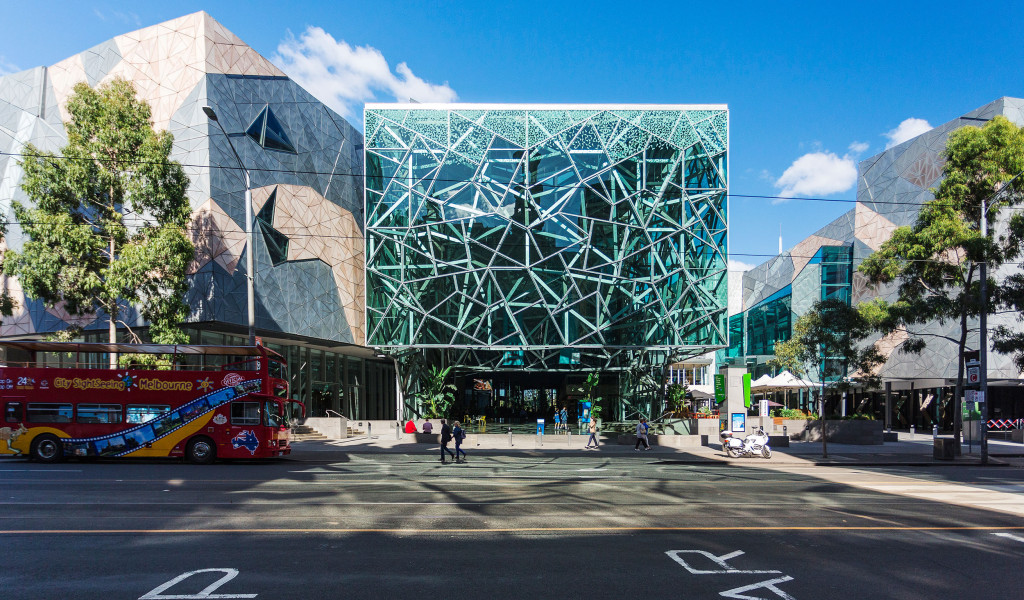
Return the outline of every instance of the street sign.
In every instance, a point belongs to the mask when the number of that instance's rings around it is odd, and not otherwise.
[[[750,373],[747,373],[742,376],[743,394],[744,406],[749,409],[751,405],[751,382],[752,378]]]
[[[727,397],[725,381],[725,374],[714,374],[714,388],[715,400],[717,404],[724,403]]]
[[[972,385],[980,383],[980,366],[968,366],[967,371],[967,384]]]
[[[984,392],[977,390],[965,390],[965,401],[971,404],[984,402]]]
[[[769,402],[766,398],[759,401],[759,414],[761,417],[765,417],[769,416],[770,412]]]

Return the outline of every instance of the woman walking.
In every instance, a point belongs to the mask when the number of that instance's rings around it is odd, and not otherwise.
[[[598,448],[598,442],[596,436],[598,430],[596,418],[591,417],[588,429],[589,433],[589,437],[588,442],[586,448]]]
[[[462,443],[466,436],[465,432],[462,428],[460,422],[456,421],[454,424],[453,432],[453,436],[455,443],[455,451],[456,449],[455,459],[457,463],[464,463],[466,454],[461,447]],[[462,458],[458,457],[461,453]]]
[[[648,441],[648,433],[649,427],[646,418],[641,418],[636,428],[636,433],[637,439],[635,447],[635,451],[639,451],[639,447],[642,442],[645,450],[651,450]]]

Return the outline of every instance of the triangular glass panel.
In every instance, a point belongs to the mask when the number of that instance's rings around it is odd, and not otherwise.
[[[266,109],[266,125],[263,144],[264,148],[297,154],[294,146],[288,137],[283,127],[268,106]]]
[[[273,228],[273,222],[276,199],[276,193],[277,189],[276,186],[257,215],[257,220]]]
[[[263,138],[266,121],[266,116],[270,106],[265,106],[263,110],[258,115],[254,121],[250,125],[244,133],[262,147],[263,145]]]

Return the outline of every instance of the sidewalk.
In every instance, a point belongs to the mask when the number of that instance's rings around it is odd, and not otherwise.
[[[963,445],[963,455],[953,460],[938,460],[933,458],[933,443],[931,435],[899,433],[899,441],[876,445],[828,444],[829,458],[822,458],[821,442],[792,442],[789,448],[773,448],[773,457],[768,461],[761,458],[729,458],[715,440],[706,447],[675,448],[652,446],[650,451],[635,451],[632,445],[603,444],[596,450],[584,449],[587,436],[547,435],[541,441],[537,436],[515,435],[510,445],[509,436],[500,434],[470,435],[463,446],[470,456],[515,456],[519,457],[586,456],[607,458],[636,456],[646,459],[652,458],[676,464],[711,464],[724,463],[742,465],[757,463],[774,463],[816,465],[886,466],[891,465],[917,466],[980,465],[980,451],[976,443],[969,454],[967,445]],[[333,441],[294,441],[290,458],[294,460],[320,462],[341,459],[350,454],[401,454],[439,456],[438,444],[416,443],[406,436],[396,440],[393,434]],[[1024,445],[1000,440],[989,440],[990,465],[1024,467]],[[454,451],[454,443],[448,446]]]

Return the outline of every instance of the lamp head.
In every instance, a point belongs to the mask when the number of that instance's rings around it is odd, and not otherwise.
[[[201,108],[203,111],[210,120],[217,122],[218,118],[213,108],[205,106]]]

